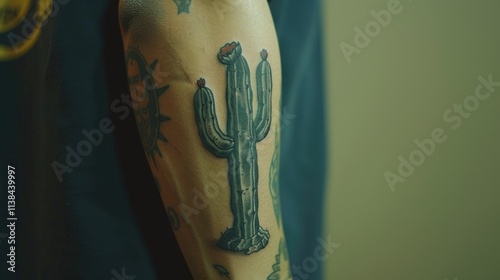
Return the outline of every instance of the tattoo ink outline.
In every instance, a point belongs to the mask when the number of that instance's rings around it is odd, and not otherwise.
[[[213,266],[217,271],[222,278],[225,278],[223,277],[230,279],[230,274],[227,269],[223,266],[222,265],[214,264]]]
[[[171,226],[174,230],[178,230],[180,227],[180,220],[176,212],[173,208],[169,207],[168,206],[166,213],[167,211],[167,216],[169,220],[169,222]]]
[[[130,73],[135,61],[138,73],[134,75],[129,75],[131,97],[134,103],[133,109],[143,145],[147,155],[153,162],[156,167],[155,152],[161,157],[163,157],[158,145],[158,140],[168,143],[168,139],[160,132],[160,123],[171,120],[170,116],[162,115],[160,112],[158,98],[169,89],[169,85],[157,88],[154,78],[154,74],[158,59],[154,60],[152,63],[148,64],[141,52],[137,48],[129,46],[126,53],[127,71]],[[133,88],[132,85],[135,83],[140,83]],[[142,90],[139,97],[138,91]]]
[[[268,53],[264,48],[261,52],[262,61],[258,64],[256,73],[258,106],[255,120],[253,114],[253,94],[250,82],[250,72],[247,61],[242,55],[242,49],[240,43],[232,42],[224,45],[220,50],[217,56],[219,61],[226,66],[226,77],[227,131],[229,135],[224,134],[220,129],[215,111],[213,92],[205,86],[205,81],[202,77],[198,81],[198,89],[194,97],[195,117],[201,139],[206,148],[212,152],[215,156],[228,159],[228,178],[231,191],[230,206],[233,216],[233,227],[225,231],[217,242],[218,246],[227,250],[249,254],[265,248],[269,241],[270,236],[269,232],[261,227],[258,218],[258,166],[256,144],[265,138],[269,132],[271,120],[272,82],[271,67],[267,61]]]
[[[279,173],[280,153],[279,124],[276,124],[275,139],[275,148],[271,162],[269,174],[269,186],[275,215],[277,224],[279,229],[281,226],[281,215],[280,208],[279,185]]]
[[[283,264],[281,260],[283,259],[286,262],[288,262],[289,258],[285,240],[282,238],[280,241],[277,255],[275,256],[276,262],[276,263],[272,265],[273,271],[266,279],[267,280],[277,280],[281,279],[282,273],[281,265]],[[292,274],[290,270],[288,270],[287,273],[286,279],[291,279]]]

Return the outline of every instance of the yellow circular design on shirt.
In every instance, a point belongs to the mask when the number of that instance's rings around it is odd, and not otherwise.
[[[15,21],[13,20],[9,21],[9,26],[12,25],[10,32],[0,35],[8,37],[10,44],[6,45],[4,44],[0,44],[0,61],[5,60],[9,60],[17,58],[25,54],[28,50],[32,48],[40,35],[42,27],[45,21],[51,13],[52,9],[53,0],[37,0],[36,11],[31,17],[25,13],[20,19]],[[7,6],[20,7],[26,3],[29,11],[30,0],[0,0],[0,9]],[[23,30],[28,29],[23,27],[26,23],[34,26],[29,34],[22,34]],[[0,11],[0,23],[2,18],[2,14]],[[15,24],[10,22],[18,22]],[[17,27],[13,31],[13,27]],[[0,31],[2,27],[0,24]]]
[[[0,33],[3,33],[12,29],[18,25],[23,19],[26,15],[29,9],[32,0],[0,0]]]

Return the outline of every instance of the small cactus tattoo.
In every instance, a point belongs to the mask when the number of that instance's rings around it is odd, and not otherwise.
[[[226,230],[216,244],[223,249],[250,254],[264,248],[268,243],[270,236],[269,232],[260,226],[258,215],[258,167],[256,143],[264,139],[268,134],[271,122],[272,78],[270,65],[267,61],[268,54],[266,50],[262,50],[261,55],[262,59],[257,68],[257,102],[258,106],[255,120],[253,114],[253,94],[250,81],[250,71],[246,60],[242,55],[242,49],[240,43],[232,42],[223,46],[217,56],[219,61],[226,66],[227,83],[226,88],[227,118],[227,135],[221,131],[215,111],[213,92],[207,87],[203,78],[198,79],[198,89],[194,97],[195,115],[201,140],[207,149],[219,158],[228,158],[228,178],[231,191],[230,198],[230,206],[234,219],[232,228]]]
[[[178,14],[184,13],[188,13],[189,15],[189,10],[192,0],[173,0],[176,5],[177,5],[178,9]]]

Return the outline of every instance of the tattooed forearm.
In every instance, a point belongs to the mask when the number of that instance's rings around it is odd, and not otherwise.
[[[176,5],[177,5],[178,9],[178,14],[185,13],[189,13],[189,9],[191,4],[191,0],[173,0]]]
[[[160,131],[160,123],[171,119],[170,117],[161,114],[159,108],[158,98],[168,90],[169,86],[158,87],[155,77],[156,67],[158,60],[154,60],[152,63],[148,64],[145,58],[137,48],[129,47],[126,54],[127,67],[129,80],[130,89],[134,107],[135,115],[141,138],[144,148],[149,158],[156,165],[155,152],[161,157],[163,157],[158,145],[158,139],[167,143],[167,139]]]
[[[223,134],[219,127],[215,112],[213,92],[206,87],[203,78],[198,81],[199,88],[195,96],[195,116],[202,142],[216,157],[227,158],[229,167],[228,176],[231,191],[230,198],[230,207],[233,214],[233,227],[225,231],[216,244],[223,249],[251,254],[264,248],[268,243],[270,236],[269,232],[260,226],[258,214],[258,165],[256,143],[265,138],[269,131],[271,116],[271,99],[272,87],[271,68],[267,60],[267,50],[262,50],[261,55],[262,59],[257,68],[257,95],[258,105],[256,118],[253,117],[253,95],[250,82],[250,71],[246,60],[242,55],[242,49],[240,43],[232,42],[223,46],[218,54],[218,58],[221,63],[226,65],[226,77],[227,131],[228,135]]]
[[[217,271],[218,272],[220,277],[230,279],[230,274],[226,268],[224,266],[220,265],[213,265],[213,266]]]

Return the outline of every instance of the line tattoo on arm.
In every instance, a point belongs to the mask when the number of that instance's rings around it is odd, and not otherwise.
[[[126,58],[129,84],[134,112],[140,135],[144,149],[148,157],[156,167],[155,153],[161,157],[163,156],[158,145],[158,140],[168,142],[167,138],[160,132],[160,124],[171,119],[170,117],[160,113],[158,98],[168,90],[169,86],[158,87],[155,77],[155,73],[158,60],[154,60],[152,63],[148,63],[143,55],[137,48],[129,47],[126,53]]]
[[[256,75],[257,83],[257,102],[258,106],[255,119],[253,115],[253,96],[249,66],[242,54],[242,46],[236,42],[224,44],[217,56],[219,61],[226,66],[227,135],[222,132],[219,126],[215,109],[213,92],[206,86],[203,77],[198,80],[198,89],[194,97],[195,117],[201,139],[206,148],[219,158],[228,158],[228,179],[230,187],[230,206],[233,216],[233,226],[225,231],[217,242],[218,247],[231,251],[249,254],[256,252],[266,247],[270,237],[269,231],[260,226],[258,214],[258,165],[256,144],[265,138],[269,132],[271,121],[272,80],[271,67],[267,60],[268,54],[265,49],[261,51],[261,60],[257,67]]]
[[[166,212],[171,226],[174,230],[178,230],[180,227],[180,220],[176,212],[173,208],[169,207],[168,207]]]
[[[230,279],[230,274],[227,269],[224,266],[216,264],[212,266],[218,271],[220,277]]]
[[[281,226],[281,215],[280,208],[279,185],[279,171],[280,155],[279,124],[276,124],[275,137],[275,148],[271,162],[270,170],[269,175],[269,184],[272,201],[277,224],[279,229]]]

